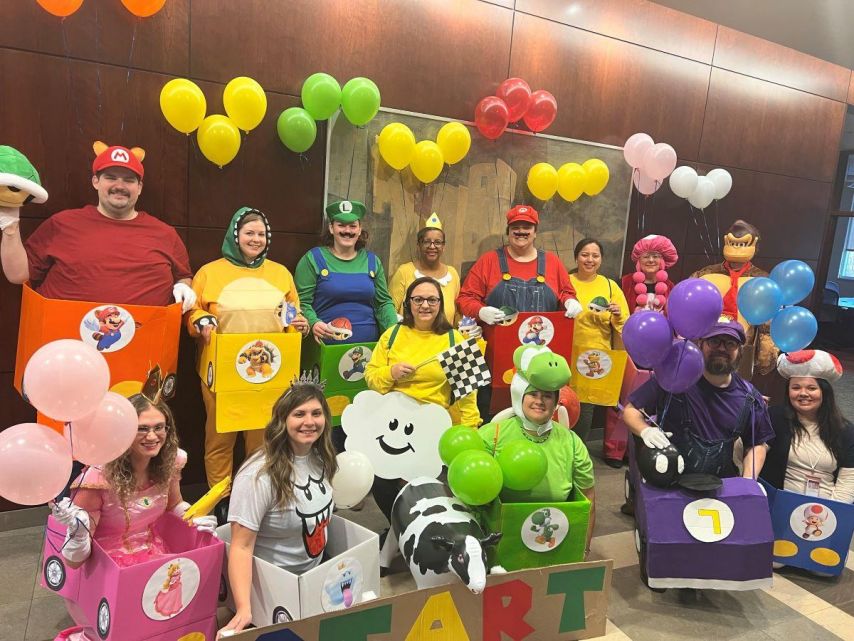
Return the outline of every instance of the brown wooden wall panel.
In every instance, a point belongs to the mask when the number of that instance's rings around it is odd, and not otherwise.
[[[716,68],[712,71],[699,160],[707,163],[751,169],[831,182],[836,170],[838,145],[846,110],[846,104]]]
[[[713,66],[719,67],[843,102],[846,100],[851,73],[849,69],[789,48],[724,26],[720,26],[714,56]]]
[[[136,70],[128,76],[126,71],[115,67],[62,59],[51,56],[0,48],[0,82],[5,86],[15,86],[15,100],[4,99],[0,119],[3,142],[22,150],[36,167],[50,196],[46,204],[25,207],[22,215],[44,218],[56,211],[98,202],[91,182],[92,145],[94,141],[143,147],[146,151],[144,188],[138,206],[171,224],[187,225],[187,138],[170,127],[162,117],[159,107],[159,91],[169,77]]]
[[[332,74],[342,85],[353,76],[367,76],[379,85],[385,106],[471,120],[476,103],[507,77],[513,11],[476,0],[433,0],[429,2],[402,2],[391,0],[353,0],[348,2],[301,0],[274,3],[267,0],[208,0],[192,4],[191,27],[191,70],[192,76],[224,83],[237,75],[252,75],[267,89],[299,96],[302,83],[312,73],[322,71]]]
[[[306,234],[284,233],[273,231],[269,255],[270,259],[283,264],[293,273],[297,262],[310,248],[319,245],[320,234]],[[221,247],[225,232],[225,228],[220,229],[206,228],[189,228],[188,233],[188,249],[193,270],[197,271],[202,265],[222,257]]]
[[[656,141],[665,141],[673,145],[680,157],[694,160],[697,156],[710,67],[702,64],[525,14],[516,14],[510,75],[525,78],[533,89],[545,88],[555,95],[558,105],[557,119],[547,133],[622,146],[631,134],[641,131],[648,132]]]
[[[564,0],[517,0],[516,11],[532,14],[582,29],[709,64],[711,63],[715,46],[716,24],[688,14],[645,0],[575,0],[571,3]]]
[[[161,11],[149,18],[141,19],[128,12],[119,0],[87,0],[75,13],[63,20],[46,12],[33,0],[3,2],[4,19],[0,23],[0,47],[8,47],[117,65],[123,68],[131,67],[185,77],[189,69],[189,45],[188,41],[190,0],[169,0]]]

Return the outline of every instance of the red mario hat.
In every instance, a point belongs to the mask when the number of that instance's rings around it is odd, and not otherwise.
[[[102,322],[111,316],[115,315],[120,313],[117,307],[113,306],[108,306],[96,312],[95,315],[98,320]]]
[[[508,225],[519,222],[528,222],[538,226],[539,220],[538,212],[533,207],[526,205],[516,205],[507,212],[506,216]]]
[[[104,143],[100,141],[96,141],[93,145],[93,149],[96,155],[92,165],[93,175],[110,167],[123,167],[128,169],[135,173],[142,180],[144,173],[142,162],[145,156],[145,151],[139,147],[129,148],[121,146],[108,146]]]

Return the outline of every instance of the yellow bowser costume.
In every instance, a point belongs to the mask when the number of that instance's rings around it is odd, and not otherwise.
[[[737,318],[745,330],[747,339],[738,373],[744,378],[750,380],[755,369],[759,375],[767,375],[775,369],[779,351],[772,341],[770,334],[770,322],[757,327],[749,325],[737,310],[737,296],[739,287],[753,277],[768,277],[768,272],[758,268],[751,262],[755,255],[760,235],[758,230],[751,224],[742,220],[736,220],[723,237],[723,262],[707,266],[693,273],[691,278],[703,278],[713,283],[723,295],[723,313],[731,317]]]
[[[244,206],[234,214],[222,244],[223,257],[201,267],[194,277],[192,285],[198,300],[185,319],[190,336],[200,338],[204,326],[211,325],[215,328],[209,345],[201,345],[200,371],[202,394],[206,409],[205,466],[208,483],[212,486],[231,474],[236,430],[243,430],[247,456],[263,443],[263,430],[270,418],[273,403],[289,384],[299,367],[301,335],[288,324],[299,311],[299,300],[292,275],[285,266],[265,258],[269,249],[270,227],[265,215],[259,211]],[[242,222],[250,214],[258,214],[267,231],[265,249],[249,263],[238,247],[237,235]],[[236,391],[234,397],[226,397],[223,393],[235,385],[248,391]],[[231,351],[227,365],[220,354]],[[262,389],[262,383],[268,383],[268,389]]]

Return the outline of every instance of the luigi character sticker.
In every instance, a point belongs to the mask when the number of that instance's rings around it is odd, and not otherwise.
[[[338,368],[339,375],[345,380],[351,382],[359,381],[363,379],[366,366],[370,360],[372,353],[369,347],[358,345],[346,351],[339,361]]]
[[[80,327],[80,333],[82,341],[94,347],[100,352],[106,353],[118,351],[130,343],[133,338],[137,325],[129,312],[122,307],[114,305],[107,305],[93,308],[84,315]]]
[[[566,537],[569,531],[569,521],[563,512],[555,507],[546,507],[538,509],[531,513],[523,523],[521,531],[521,538],[524,545],[534,552],[544,552],[554,549],[560,545]]]
[[[240,376],[248,382],[257,384],[264,383],[275,377],[281,366],[281,355],[277,346],[269,341],[259,339],[248,343],[242,347],[237,357],[236,368]]]

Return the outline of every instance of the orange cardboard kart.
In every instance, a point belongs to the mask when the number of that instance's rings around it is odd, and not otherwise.
[[[176,372],[182,311],[180,302],[165,306],[121,305],[84,301],[72,301],[44,298],[25,283],[23,289],[14,381],[14,387],[22,394],[22,381],[25,367],[33,353],[45,344],[58,339],[78,339],[96,348],[107,360],[111,375],[110,386],[130,382],[143,383],[151,366],[159,364],[164,375]]]

